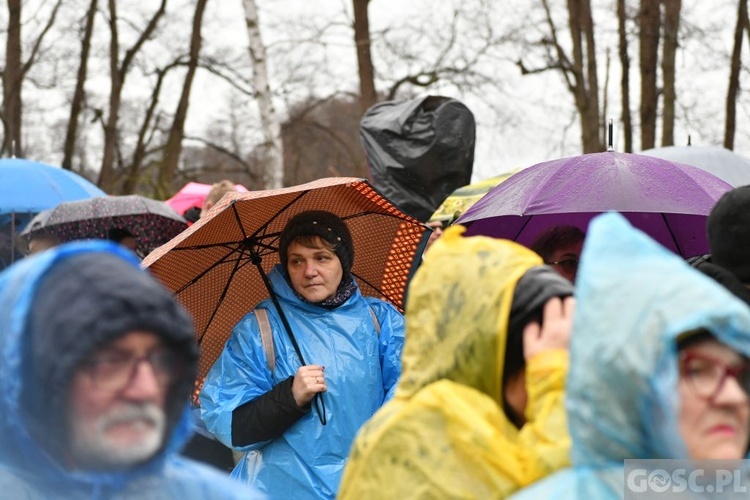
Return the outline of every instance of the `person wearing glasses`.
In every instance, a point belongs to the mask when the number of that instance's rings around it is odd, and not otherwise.
[[[191,426],[188,398],[194,382],[198,354],[191,319],[169,292],[138,266],[138,257],[119,245],[101,240],[64,244],[20,262],[0,273],[0,493],[3,498],[162,498],[166,499],[253,498],[258,494],[216,470],[178,456],[178,451],[189,437]]]
[[[576,288],[577,308],[571,339],[571,366],[566,387],[566,405],[572,444],[572,466],[518,493],[513,499],[555,498],[624,498],[631,487],[625,478],[624,459],[647,459],[736,460],[748,457],[750,422],[750,310],[744,302],[630,225],[620,214],[610,213],[595,218],[590,225]]]
[[[549,228],[539,235],[529,247],[540,255],[545,263],[552,266],[556,271],[573,283],[575,282],[581,251],[586,234],[576,226],[566,225],[556,225]]]

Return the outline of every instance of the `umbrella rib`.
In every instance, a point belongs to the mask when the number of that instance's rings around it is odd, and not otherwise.
[[[242,251],[236,247],[234,248],[230,248],[230,252],[228,253],[212,264],[199,274],[193,278],[188,282],[174,292],[174,296],[178,295],[187,289],[187,288],[196,283],[204,276],[211,271],[220,265],[229,262],[233,262],[229,258],[238,251]],[[235,261],[237,263],[242,262],[242,255],[238,255]]]
[[[241,256],[236,259],[233,270],[227,280],[223,290],[209,319],[205,327],[198,340],[199,345],[200,344],[212,322],[223,302],[226,296],[231,283],[233,278],[236,273],[240,263],[242,261]]]
[[[527,226],[531,219],[531,217],[527,217],[526,220],[518,231],[512,239],[514,241],[516,241],[525,228]]]
[[[311,191],[309,189],[299,193],[299,195],[295,197],[288,203],[279,210],[276,214],[271,217],[252,234],[250,238],[257,239],[259,234],[264,234],[268,227],[274,220]],[[235,209],[235,213],[238,218],[238,215]],[[243,235],[244,233],[244,227],[243,229]]]
[[[374,285],[367,280],[363,278],[363,277],[356,273],[352,272],[352,274],[356,277],[358,281],[360,281],[364,283],[368,286],[382,295],[382,296],[386,297],[389,296],[385,293],[378,287]]]
[[[673,242],[674,242],[676,249],[679,255],[685,257],[678,241],[674,234],[670,225],[666,217],[666,214],[662,212],[661,215],[667,229],[668,230]]]
[[[169,250],[171,252],[181,251],[188,250],[199,250],[209,248],[213,248],[222,247],[232,249],[239,243],[235,241],[230,241],[228,242],[223,242],[207,244],[195,245],[179,247],[176,247]]]

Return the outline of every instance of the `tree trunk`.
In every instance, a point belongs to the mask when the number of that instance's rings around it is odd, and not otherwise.
[[[2,148],[3,153],[9,153],[13,156],[23,156],[22,137],[22,83],[23,79],[22,56],[21,24],[22,0],[8,0],[8,24],[5,67],[3,73],[3,116],[5,133]]]
[[[617,0],[618,31],[619,37],[619,54],[622,75],[621,84],[622,108],[622,118],[624,138],[624,152],[633,153],[632,126],[632,118],[630,108],[630,92],[629,79],[630,61],[628,53],[627,26],[627,19],[625,7],[625,0]]]
[[[267,189],[277,189],[283,187],[284,166],[283,159],[283,147],[281,135],[281,125],[276,113],[273,103],[268,76],[266,52],[261,35],[257,7],[254,0],[243,0],[249,43],[249,53],[252,61],[253,71],[253,85],[258,101],[265,139],[267,173],[265,183]]]
[[[187,114],[192,84],[198,63],[202,43],[201,34],[202,20],[207,0],[197,0],[193,21],[188,67],[183,86],[181,95],[169,134],[159,175],[159,179],[157,188],[159,197],[164,197],[173,191],[173,183],[180,159],[184,134],[184,126]]]
[[[371,44],[370,39],[368,10],[369,0],[353,0],[354,14],[354,35],[357,52],[357,56],[360,87],[360,97],[359,95],[360,108],[363,114],[377,102],[377,95],[374,82],[374,71],[370,48]]]
[[[641,150],[655,147],[656,127],[656,115],[658,106],[657,79],[657,65],[659,42],[660,22],[660,15],[659,2],[652,0],[641,0],[639,16],[640,32],[640,61],[641,83],[641,104],[640,108],[641,128]]]
[[[135,56],[145,42],[150,38],[166,9],[166,0],[161,0],[160,6],[134,44],[126,53],[120,64],[119,57],[119,36],[117,24],[117,17],[116,0],[109,0],[110,22],[110,72],[111,76],[109,112],[104,128],[105,141],[101,168],[98,182],[98,186],[107,192],[112,194],[115,182],[114,164],[116,156],[119,112],[121,101],[121,94],[125,79]]]
[[[81,54],[80,63],[77,75],[76,85],[71,106],[71,110],[65,137],[62,167],[68,170],[72,170],[73,157],[75,152],[75,148],[79,118],[83,104],[85,92],[84,88],[87,77],[87,66],[91,45],[91,41],[96,13],[98,0],[92,0],[86,15],[86,22],[83,37],[81,41]]]
[[[576,105],[581,118],[581,126],[583,153],[589,153],[602,151],[602,145],[600,141],[600,125],[598,91],[598,80],[596,68],[596,63],[593,20],[591,13],[589,0],[568,0],[569,20],[569,25],[573,47],[573,60],[571,69],[575,83],[572,89]]]
[[[178,65],[177,60],[163,69],[157,71],[157,79],[151,94],[150,102],[138,133],[137,139],[127,177],[123,183],[122,194],[134,194],[140,179],[140,172],[147,155],[147,148],[158,126],[158,117],[154,120],[159,100],[164,79],[169,71]],[[157,193],[158,189],[155,189],[153,195],[157,198],[167,198],[163,193]]]
[[[734,45],[731,59],[729,84],[726,101],[726,112],[724,141],[723,146],[733,151],[736,128],[736,103],[739,90],[740,76],[741,67],[742,63],[741,58],[743,35],[744,30],[748,27],[748,13],[747,0],[739,0],[737,19],[734,35]]]
[[[662,61],[663,87],[663,113],[662,146],[674,146],[674,130],[676,93],[675,89],[676,71],[675,62],[678,45],[678,33],[680,20],[681,0],[662,0],[665,7],[664,18],[664,41]]]

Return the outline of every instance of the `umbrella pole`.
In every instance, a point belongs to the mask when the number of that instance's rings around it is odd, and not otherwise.
[[[11,256],[10,260],[11,264],[15,262],[15,212],[11,212],[11,227],[10,242]]]
[[[261,266],[261,260],[259,256],[253,255],[252,261],[256,266],[269,293],[273,303],[279,314],[287,334],[300,361],[303,366],[307,364],[303,356],[300,348],[292,331],[291,326],[288,321],[269,280]],[[314,403],[318,412],[320,421],[322,425],[326,425],[327,419],[325,405],[322,393],[317,393],[314,398]]]

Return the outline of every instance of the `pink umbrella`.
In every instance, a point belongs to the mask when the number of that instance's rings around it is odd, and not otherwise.
[[[194,182],[189,182],[184,186],[172,197],[164,202],[173,208],[177,212],[183,216],[187,210],[193,207],[202,208],[204,201],[213,185]],[[235,186],[238,192],[248,192],[247,188],[240,184],[236,184]]]
[[[601,152],[554,160],[538,164],[516,173],[493,189],[464,213],[456,222],[468,227],[466,235],[479,234],[511,239],[527,246],[543,231],[550,226],[563,224],[577,226],[585,231],[590,220],[597,214],[608,211],[619,211],[635,226],[669,249],[685,257],[708,253],[705,224],[709,212],[721,195],[732,188],[728,183],[699,168],[648,156],[614,152]]]

